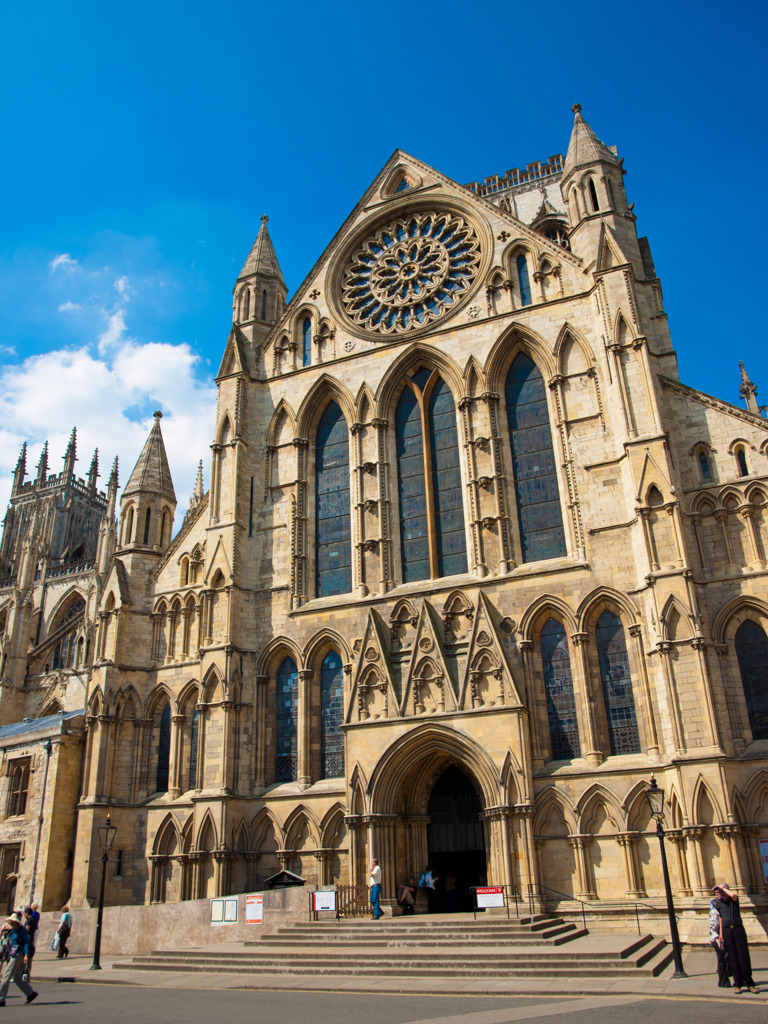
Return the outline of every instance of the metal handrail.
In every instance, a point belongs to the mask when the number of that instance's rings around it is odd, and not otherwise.
[[[606,904],[602,901],[596,901],[585,900],[575,896],[561,892],[539,883],[529,883],[528,887],[529,895],[529,910],[533,917],[533,900],[539,890],[543,890],[573,902],[577,902],[581,905],[581,909],[584,929],[586,930],[586,920],[585,907],[605,909]],[[667,915],[667,908],[660,908],[638,901],[623,900],[623,901],[612,901],[609,906],[617,908],[624,906],[632,907],[635,912],[638,934],[641,934],[639,911],[641,909]]]

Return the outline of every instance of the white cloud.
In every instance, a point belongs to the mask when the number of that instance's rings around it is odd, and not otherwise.
[[[44,439],[49,439],[49,472],[60,472],[60,465],[72,427],[78,427],[78,461],[75,473],[82,478],[87,474],[94,448],[99,447],[101,475],[98,485],[104,489],[115,454],[119,457],[121,483],[125,484],[151,428],[154,408],[163,410],[162,429],[179,504],[175,527],[179,528],[195,481],[198,460],[207,454],[214,425],[216,394],[213,384],[195,377],[198,359],[189,346],[152,343],[142,344],[130,339],[114,351],[96,357],[85,347],[74,350],[56,350],[29,358],[20,364],[0,371],[0,463],[0,510],[5,508],[9,495],[11,477],[23,440],[30,442],[27,464],[28,473],[33,473]]]
[[[129,280],[127,276],[123,275],[115,280],[114,285],[119,294],[124,301],[129,301],[132,290],[129,285]]]
[[[127,340],[124,336],[126,331],[125,314],[123,309],[119,307],[111,314],[104,311],[104,315],[107,322],[107,328],[99,335],[98,344],[99,353],[103,355],[110,350],[114,349],[121,343]]]
[[[53,260],[50,261],[49,265],[50,271],[55,271],[57,268],[62,267],[66,269],[70,269],[79,265],[77,259],[72,258],[69,253],[63,253],[55,256]]]
[[[80,310],[82,307],[80,303],[70,301],[66,302],[58,306],[58,312],[70,312]]]

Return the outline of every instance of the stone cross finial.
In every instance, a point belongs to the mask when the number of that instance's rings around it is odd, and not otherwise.
[[[581,112],[582,108],[581,104],[577,103],[572,106],[572,110],[575,114],[579,114]]]
[[[748,411],[757,415],[760,414],[756,398],[758,388],[750,379],[746,371],[743,361],[739,362],[741,374],[741,385],[739,390],[740,394],[745,400],[747,405]]]

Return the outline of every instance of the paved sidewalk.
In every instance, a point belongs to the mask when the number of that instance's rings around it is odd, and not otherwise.
[[[92,957],[71,954],[67,960],[59,960],[48,950],[38,951],[34,961],[33,982],[68,982],[109,984],[171,989],[238,989],[391,993],[408,992],[412,994],[547,995],[639,995],[645,997],[719,998],[730,1000],[768,1003],[768,946],[751,950],[754,977],[760,993],[736,995],[733,991],[717,987],[714,953],[708,950],[694,950],[684,953],[684,966],[689,978],[672,980],[672,965],[657,978],[636,978],[628,977],[599,979],[561,978],[515,979],[513,975],[505,980],[458,980],[452,983],[444,977],[433,982],[427,977],[401,981],[395,978],[338,977],[246,974],[224,975],[203,972],[143,971],[114,968],[113,963],[123,963],[131,958],[124,956],[101,957],[102,971],[90,971]],[[223,958],[231,951],[242,950],[242,944],[223,944],[216,947]]]

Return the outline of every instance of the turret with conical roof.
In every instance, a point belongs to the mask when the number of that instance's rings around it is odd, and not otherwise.
[[[240,328],[251,343],[260,343],[285,309],[287,289],[267,226],[268,216],[262,215],[260,230],[236,282],[233,292],[233,323]]]
[[[146,442],[121,496],[121,517],[120,550],[137,549],[159,554],[166,548],[171,539],[173,520],[177,502],[160,425],[162,413],[158,410],[154,414],[154,423]]]

